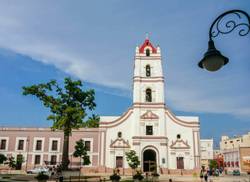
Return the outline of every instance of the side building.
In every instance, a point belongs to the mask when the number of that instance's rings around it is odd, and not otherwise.
[[[209,168],[209,165],[210,161],[214,159],[213,143],[213,139],[202,139],[200,140],[201,154],[201,166],[205,168],[205,169]]]
[[[246,134],[241,136],[236,136],[232,138],[231,138],[227,136],[223,136],[221,137],[220,146],[220,150],[224,158],[224,167],[228,172],[232,172],[234,170],[238,170],[241,172],[250,172],[250,131]]]
[[[17,169],[27,170],[35,167],[44,166],[54,166],[59,165],[62,157],[63,143],[64,136],[62,131],[53,131],[49,128],[0,128],[0,153],[8,157],[14,157],[15,160],[23,158],[23,163],[19,163],[17,166]],[[80,162],[79,158],[73,158],[74,147],[77,140],[83,139],[87,148],[89,156],[91,163],[88,167],[97,166],[101,166],[100,157],[103,153],[103,145],[100,145],[100,140],[102,140],[102,129],[99,128],[95,129],[84,129],[74,130],[70,139],[69,151],[70,167],[75,168],[80,166]],[[0,169],[8,167],[2,165]]]

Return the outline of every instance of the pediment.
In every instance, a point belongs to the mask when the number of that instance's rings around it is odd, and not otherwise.
[[[190,146],[189,146],[187,141],[185,142],[181,139],[182,140],[178,139],[176,141],[172,141],[172,144],[170,146],[171,149],[190,149]]]
[[[129,141],[128,140],[126,141],[122,138],[117,138],[117,139],[113,141],[112,139],[111,141],[110,148],[130,148]]]
[[[140,118],[143,119],[159,119],[158,115],[157,115],[151,111],[149,110],[142,115],[141,116]]]

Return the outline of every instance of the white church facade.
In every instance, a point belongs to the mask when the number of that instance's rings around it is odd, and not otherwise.
[[[160,47],[154,47],[147,38],[142,45],[136,48],[134,64],[133,87],[133,105],[121,116],[100,116],[100,128],[92,129],[83,129],[75,130],[70,138],[70,156],[71,166],[76,166],[79,159],[73,157],[74,145],[76,140],[83,139],[88,147],[91,164],[82,168],[91,172],[108,172],[117,167],[123,169],[123,172],[129,171],[129,167],[126,161],[125,153],[131,150],[135,150],[141,162],[140,167],[145,172],[157,170],[160,173],[168,173],[176,170],[191,171],[200,169],[200,125],[198,117],[182,116],[175,116],[165,104],[165,92],[161,53]],[[62,153],[63,135],[61,131],[52,132],[49,128],[0,128],[0,153],[17,158],[21,154],[25,160],[21,167],[23,169],[31,168],[42,165],[53,165],[60,161]]]
[[[160,47],[155,48],[147,38],[144,43],[140,47],[136,47],[134,65],[133,88],[133,105],[126,113],[119,117],[101,117],[100,128],[105,128],[106,142],[105,144],[108,148],[105,155],[106,163],[107,166],[114,167],[118,161],[122,159],[118,157],[124,156],[124,152],[132,149],[135,150],[139,157],[141,162],[142,171],[148,171],[150,166],[149,161],[150,161],[158,167],[158,171],[161,169],[194,169],[200,167],[200,138],[199,117],[179,117],[174,115],[165,105],[164,90],[164,80]],[[129,167],[125,161],[125,168]]]

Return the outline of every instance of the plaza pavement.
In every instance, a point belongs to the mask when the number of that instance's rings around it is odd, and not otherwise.
[[[208,182],[250,182],[250,175],[243,175],[239,176],[226,176],[214,177],[210,177],[208,178]],[[170,177],[171,178],[173,182],[205,182],[204,180],[202,181],[201,181],[199,177],[187,176],[183,176],[165,175],[161,175],[159,179],[159,182],[169,182]],[[37,181],[33,179],[35,178],[31,179],[32,175],[16,175],[15,177],[15,181],[18,181],[19,178],[22,181],[27,180],[30,182],[37,182]],[[125,176],[121,179],[131,179],[131,176]],[[56,182],[53,180],[49,180],[46,182]],[[109,176],[104,175],[107,176],[104,178],[109,179]],[[0,182],[1,182],[1,176],[3,175],[0,175]],[[109,181],[110,182],[110,180],[107,180],[107,182]],[[14,180],[9,180],[12,181]]]
[[[226,176],[214,177],[210,177],[208,178],[208,182],[250,182],[250,176],[245,176],[245,175],[243,176]],[[163,182],[168,182],[170,178],[174,181],[172,182],[205,182],[204,178],[202,181],[199,177],[185,176],[161,176],[160,181]]]

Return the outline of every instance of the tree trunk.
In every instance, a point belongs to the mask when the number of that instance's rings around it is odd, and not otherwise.
[[[63,147],[62,162],[62,170],[67,170],[68,168],[69,162],[70,164],[69,159],[69,135],[68,135],[64,133],[64,140]]]
[[[80,157],[80,161],[79,174],[79,179],[80,181],[81,173],[81,155]]]

